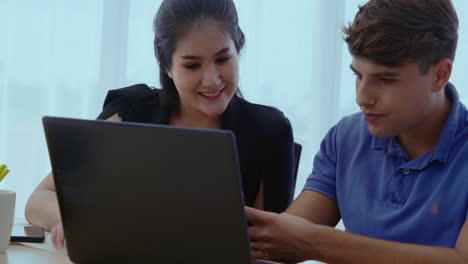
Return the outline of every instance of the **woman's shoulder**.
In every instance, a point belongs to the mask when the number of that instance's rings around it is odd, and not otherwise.
[[[248,101],[242,98],[238,98],[238,102],[239,106],[238,108],[241,112],[241,117],[246,119],[247,122],[264,126],[284,127],[286,128],[291,126],[289,119],[285,115],[282,111],[277,108],[272,106],[254,103]]]
[[[236,117],[234,119],[238,120],[236,123],[237,128],[233,128],[234,130],[243,135],[250,135],[248,136],[260,141],[269,144],[272,142],[276,142],[281,139],[288,139],[293,137],[292,127],[289,120],[282,111],[275,107],[271,106],[253,103],[238,97],[235,102],[235,111],[231,111],[231,115]]]
[[[160,99],[162,92],[161,90],[149,86],[145,84],[136,84],[131,86],[110,90],[109,90],[103,104],[103,110],[97,119],[105,119],[117,113],[121,116],[123,116],[130,110],[137,108],[144,108],[149,106],[153,109],[156,104],[159,105],[161,100]]]
[[[137,103],[149,98],[153,98],[160,95],[161,91],[160,89],[156,89],[145,84],[137,84],[121,88],[110,90],[108,92],[104,102],[104,108],[108,105],[117,101],[124,101],[128,103]]]

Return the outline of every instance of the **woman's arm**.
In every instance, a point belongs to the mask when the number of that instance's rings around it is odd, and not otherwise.
[[[33,192],[29,198],[26,204],[25,213],[26,218],[31,224],[42,227],[49,231],[55,226],[61,224],[61,219],[58,204],[56,193],[56,189],[54,183],[53,176],[51,172],[37,187]],[[119,122],[123,120],[117,115],[119,114],[115,114],[105,120]]]
[[[290,122],[283,114],[276,120],[275,124],[271,126],[265,135],[265,139],[263,148],[264,150],[262,157],[263,163],[261,174],[262,178],[261,183],[263,194],[264,210],[274,212],[280,213],[286,210],[293,199],[295,183],[295,166],[294,141],[292,128]]]
[[[26,204],[25,214],[26,218],[31,224],[42,227],[49,231],[53,228],[52,227],[60,223],[60,216],[54,183],[52,173],[49,173],[45,179],[41,182],[33,192],[29,198]]]
[[[263,189],[263,179],[261,179],[260,186],[257,196],[253,204],[253,207],[257,209],[262,210],[264,209]]]

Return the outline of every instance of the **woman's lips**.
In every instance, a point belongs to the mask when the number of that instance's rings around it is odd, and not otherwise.
[[[224,89],[224,88],[214,92],[199,92],[200,95],[207,99],[211,101],[213,100],[217,100],[221,95]]]

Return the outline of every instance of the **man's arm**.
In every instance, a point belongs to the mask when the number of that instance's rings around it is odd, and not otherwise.
[[[249,229],[249,235],[252,242],[252,254],[254,258],[286,262],[299,262],[307,260],[318,260],[329,263],[468,263],[468,224],[465,224],[459,235],[456,245],[454,249],[393,242],[356,235],[318,224],[323,224],[333,226],[337,221],[337,206],[334,200],[313,191],[304,191],[285,213],[279,215],[248,208],[246,208],[246,214],[249,221],[252,225]]]
[[[285,212],[285,213],[297,216],[305,219],[309,221],[317,224],[329,226],[333,227],[336,226],[341,218],[338,206],[336,201],[318,192],[307,190],[305,190],[297,197]]]
[[[319,254],[319,260],[329,263],[428,263],[468,263],[468,225],[466,221],[457,240],[455,249],[450,248],[416,245],[417,244],[400,243],[371,238],[352,234],[328,227],[320,226],[313,227],[314,231],[309,240],[315,249],[313,250]]]

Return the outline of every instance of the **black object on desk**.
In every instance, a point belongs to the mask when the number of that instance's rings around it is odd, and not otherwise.
[[[39,243],[43,243],[45,239],[45,235],[44,231],[41,227],[31,226],[18,226],[14,225],[12,231],[11,237],[10,238],[10,242],[20,242]]]

